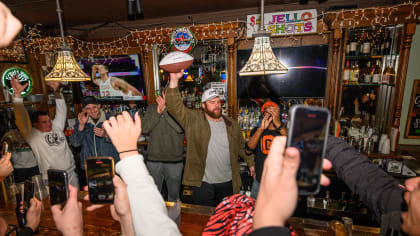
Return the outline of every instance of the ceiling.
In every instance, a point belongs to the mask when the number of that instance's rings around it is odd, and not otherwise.
[[[108,22],[123,21],[128,20],[127,13],[127,0],[61,0],[60,4],[63,11],[63,20],[65,25],[76,25]],[[142,0],[144,19],[149,19],[179,15],[183,15],[228,10],[240,8],[246,8],[259,6],[260,0],[175,0]],[[56,11],[56,0],[5,0],[3,1],[24,24],[35,25],[33,24],[56,25],[58,21]],[[266,0],[265,5],[276,4],[280,4],[295,3],[299,0]]]

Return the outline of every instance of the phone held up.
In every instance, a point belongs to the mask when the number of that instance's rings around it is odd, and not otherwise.
[[[51,206],[58,204],[60,204],[62,208],[63,207],[67,201],[69,195],[68,182],[68,176],[66,172],[67,171],[61,170],[49,169],[48,171],[47,169],[48,179],[48,183],[50,194],[50,202]]]
[[[299,195],[308,195],[318,193],[320,186],[320,179],[322,172],[322,160],[325,154],[327,142],[330,119],[331,116],[329,110],[325,108],[302,105],[294,105],[290,111],[290,118],[287,139],[287,147],[294,147],[298,149],[300,153],[300,164],[297,175],[297,182]]]
[[[90,202],[94,204],[107,203],[113,203],[114,197],[114,187],[113,183],[114,171],[114,161],[112,157],[88,157],[85,162],[85,166],[87,178],[89,195]]]
[[[3,156],[7,154],[9,145],[6,141],[4,141],[2,147],[2,154],[1,152],[2,156]]]

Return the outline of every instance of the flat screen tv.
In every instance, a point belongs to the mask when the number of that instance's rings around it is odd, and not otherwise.
[[[130,55],[124,55],[107,57],[91,58],[86,58],[78,59],[78,63],[85,73],[92,77],[92,68],[96,66],[96,79],[89,81],[80,83],[83,95],[84,96],[95,96],[101,100],[145,100],[145,91],[144,80],[141,71],[140,55],[135,54]],[[103,76],[104,70],[108,71],[108,77]]]
[[[308,46],[281,48],[273,48],[273,52],[288,69],[288,73],[281,75],[251,76],[240,76],[237,74],[237,90],[238,98],[270,98],[274,99],[281,98],[321,98],[325,97],[325,92],[327,77],[328,53],[328,45],[318,45],[314,46]],[[237,50],[237,73],[240,71],[247,61],[250,55],[252,50]]]

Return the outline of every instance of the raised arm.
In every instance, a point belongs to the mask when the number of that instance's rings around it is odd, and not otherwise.
[[[23,98],[21,97],[21,93],[28,85],[29,84],[21,85],[20,83],[17,76],[16,76],[12,78],[11,83],[12,88],[13,87],[14,91],[13,108],[15,116],[15,122],[23,138],[24,138],[27,142],[32,130],[32,126],[30,118],[28,113],[23,103]]]
[[[64,130],[67,116],[67,107],[64,99],[61,93],[60,92],[60,83],[57,81],[53,81],[48,83],[49,86],[53,89],[56,101],[56,112],[55,117],[52,123],[54,128],[58,128],[60,130]]]
[[[127,91],[131,91],[133,96],[137,96],[141,95],[139,91],[133,86],[131,85],[127,82],[125,80],[113,77],[111,77],[111,83],[116,86],[122,88],[122,90]]]
[[[104,127],[120,155],[121,160],[116,166],[116,170],[121,176],[127,185],[127,189],[131,210],[134,228],[136,235],[181,235],[175,223],[168,217],[166,207],[162,197],[159,192],[143,161],[143,157],[137,153],[137,140],[141,132],[141,121],[137,112],[135,115],[135,121],[134,123],[129,113],[125,111],[120,115],[117,118],[113,117],[104,122]]]
[[[178,83],[179,79],[183,76],[183,72],[181,71],[177,73],[170,73],[170,84],[168,89],[167,90],[166,96],[165,100],[168,111],[177,122],[185,129],[189,123],[191,123],[189,118],[190,118],[193,112],[193,111],[184,106],[183,101],[182,103],[181,95],[178,88]]]
[[[352,192],[358,194],[363,201],[375,214],[378,220],[382,214],[394,211],[401,211],[403,201],[403,191],[398,186],[398,182],[371,162],[368,158],[364,156],[344,141],[333,136],[329,136],[327,146],[326,158],[330,160],[338,177],[345,182]]]

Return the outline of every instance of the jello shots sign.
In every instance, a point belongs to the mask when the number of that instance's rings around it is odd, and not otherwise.
[[[308,10],[302,10],[282,12],[268,13],[264,13],[264,28],[272,35],[293,35],[300,34],[317,33],[317,9],[310,9]],[[260,14],[253,15],[247,15],[247,37],[252,37],[253,34],[258,32],[260,28]]]

